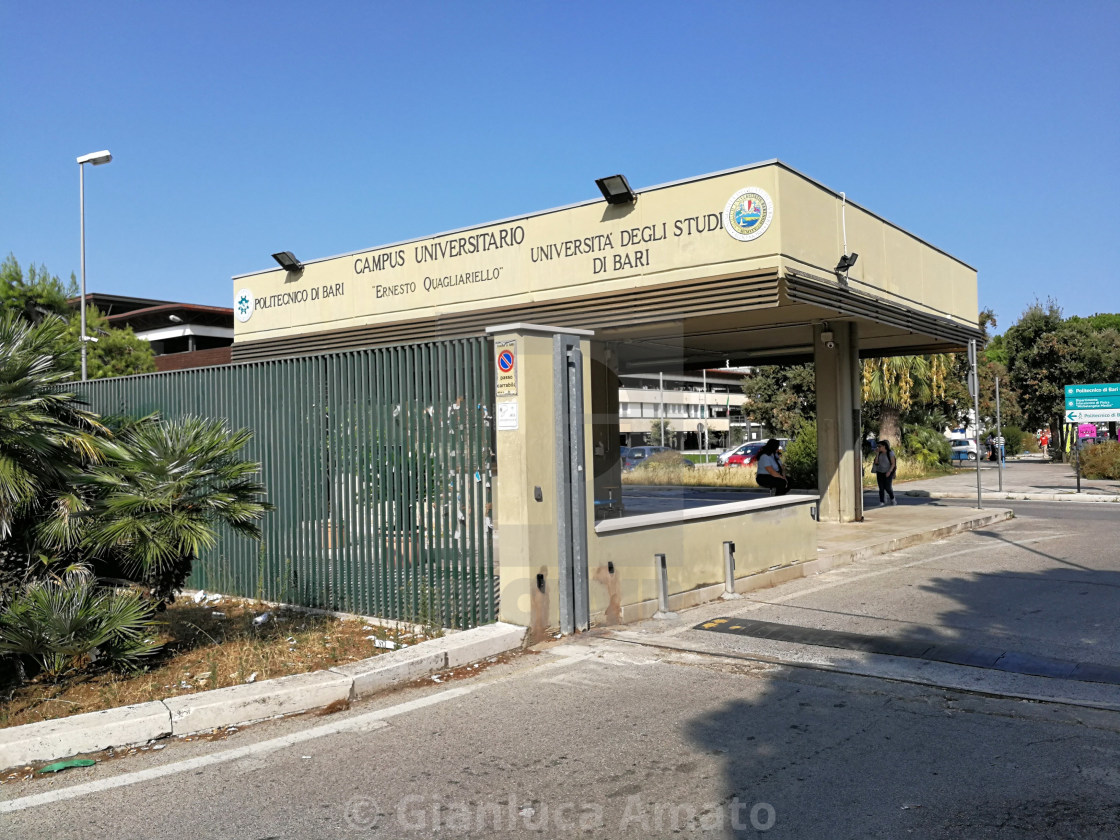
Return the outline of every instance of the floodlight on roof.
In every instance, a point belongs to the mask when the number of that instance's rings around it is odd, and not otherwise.
[[[618,174],[595,180],[597,185],[608,203],[613,204],[623,204],[636,202],[637,196],[631,188],[625,176]]]
[[[287,271],[299,271],[303,269],[303,264],[296,258],[292,252],[288,251],[282,251],[271,255],[274,260],[283,268]]]

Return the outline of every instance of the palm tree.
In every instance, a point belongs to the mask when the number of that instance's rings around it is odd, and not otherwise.
[[[942,354],[933,356],[899,356],[865,360],[862,369],[864,403],[878,403],[881,409],[879,437],[889,440],[894,448],[901,443],[901,414],[913,404],[927,402],[944,394],[945,378],[951,364],[951,357]]]
[[[28,578],[43,551],[36,522],[54,508],[55,496],[73,484],[75,478],[87,464],[101,460],[103,427],[78,396],[63,387],[73,373],[59,361],[65,346],[66,323],[52,315],[35,325],[26,321],[11,309],[0,313],[0,603]]]
[[[199,553],[217,543],[216,527],[222,522],[238,533],[260,539],[259,519],[273,506],[262,499],[266,488],[258,481],[259,464],[244,459],[239,453],[252,436],[247,429],[232,431],[221,421],[190,416],[170,422],[149,418],[122,429],[117,439],[121,454],[110,462],[92,467],[83,481],[96,490],[83,543],[90,550],[112,557],[130,579],[144,583],[162,607],[182,588]]]

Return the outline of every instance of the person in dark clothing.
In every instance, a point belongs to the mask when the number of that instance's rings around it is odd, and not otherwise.
[[[789,486],[779,454],[780,442],[776,439],[770,438],[761,450],[758,457],[756,479],[759,486],[771,489],[772,495],[781,496],[789,492]]]
[[[893,488],[893,479],[896,473],[897,463],[895,455],[891,449],[889,441],[884,439],[878,442],[877,450],[872,467],[872,471],[876,476],[878,487],[880,506],[896,504]]]

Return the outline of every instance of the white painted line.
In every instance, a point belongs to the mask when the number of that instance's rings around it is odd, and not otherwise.
[[[251,756],[269,753],[311,740],[350,731],[370,731],[387,726],[385,719],[410,712],[460,697],[473,691],[475,687],[456,687],[428,696],[333,723],[320,726],[250,745],[160,766],[7,801],[0,802],[0,813],[19,811],[89,795],[112,789],[131,785]]]

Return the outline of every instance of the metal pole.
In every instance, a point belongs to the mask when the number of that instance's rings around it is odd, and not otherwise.
[[[669,609],[668,596],[667,566],[665,554],[654,554],[655,570],[658,576],[659,590],[658,594],[659,602],[659,608],[653,617],[661,619],[674,617],[677,615]]]
[[[725,571],[725,591],[721,596],[722,600],[741,599],[743,596],[735,592],[735,579],[734,575],[735,567],[735,543],[731,541],[725,541],[722,543]]]
[[[1005,447],[1002,436],[1000,406],[999,378],[995,376],[995,387],[997,419],[997,462],[998,466],[999,492],[1003,492],[1004,487],[1003,482],[1003,478]]]
[[[703,395],[703,421],[704,425],[703,440],[703,445],[704,463],[707,464],[709,457],[709,427],[707,401],[706,369],[702,369]]]
[[[80,181],[80,245],[81,253],[80,260],[81,278],[80,301],[80,341],[81,381],[87,381],[87,349],[86,326],[86,266],[85,243],[84,202],[84,165],[79,163]]]
[[[979,398],[979,387],[977,361],[977,347],[975,339],[969,339],[969,353],[972,394],[974,402],[974,422],[976,453],[977,509],[982,509],[982,494],[980,466],[981,462]]]
[[[663,373],[659,371],[659,388],[660,392],[659,415],[660,445],[665,446],[665,416]]]

